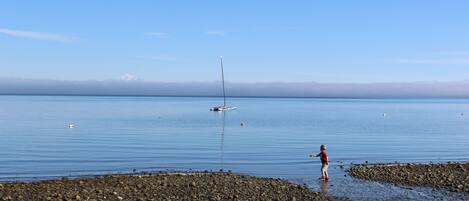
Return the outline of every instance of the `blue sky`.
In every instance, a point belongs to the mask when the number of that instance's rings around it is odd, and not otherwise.
[[[145,1],[31,1],[7,0],[0,2],[0,77],[39,78],[44,79],[81,80],[136,79],[148,81],[214,81],[219,79],[218,56],[223,55],[227,74],[227,80],[235,82],[339,82],[343,83],[437,81],[450,81],[469,80],[469,1],[349,1]]]

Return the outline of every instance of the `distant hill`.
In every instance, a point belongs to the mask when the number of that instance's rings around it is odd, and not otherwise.
[[[296,97],[351,98],[469,98],[469,82],[419,82],[397,83],[383,83],[351,84],[343,83],[316,83],[312,82],[302,83],[284,83],[277,82],[273,83],[226,83],[227,93],[228,96],[259,97]],[[0,94],[31,95],[129,95],[152,96],[221,96],[221,84],[218,82],[183,82],[179,83],[157,82],[131,81],[109,80],[111,81],[65,81],[32,79],[0,78]]]

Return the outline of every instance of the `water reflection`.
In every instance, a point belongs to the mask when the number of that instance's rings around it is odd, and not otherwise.
[[[220,169],[223,170],[224,170],[224,140],[225,126],[226,112],[222,112],[221,116],[222,120],[221,124],[220,141]]]
[[[321,181],[321,191],[323,194],[327,194],[329,189],[329,186],[328,182],[324,181]]]

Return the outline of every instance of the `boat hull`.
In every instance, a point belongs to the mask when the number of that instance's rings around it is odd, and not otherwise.
[[[237,107],[221,106],[216,106],[218,107],[214,107],[209,110],[216,112],[220,112],[232,110],[237,109]]]

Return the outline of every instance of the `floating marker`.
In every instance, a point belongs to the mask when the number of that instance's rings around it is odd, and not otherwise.
[[[75,128],[75,124],[73,123],[69,123],[68,127],[71,129],[71,128]]]

